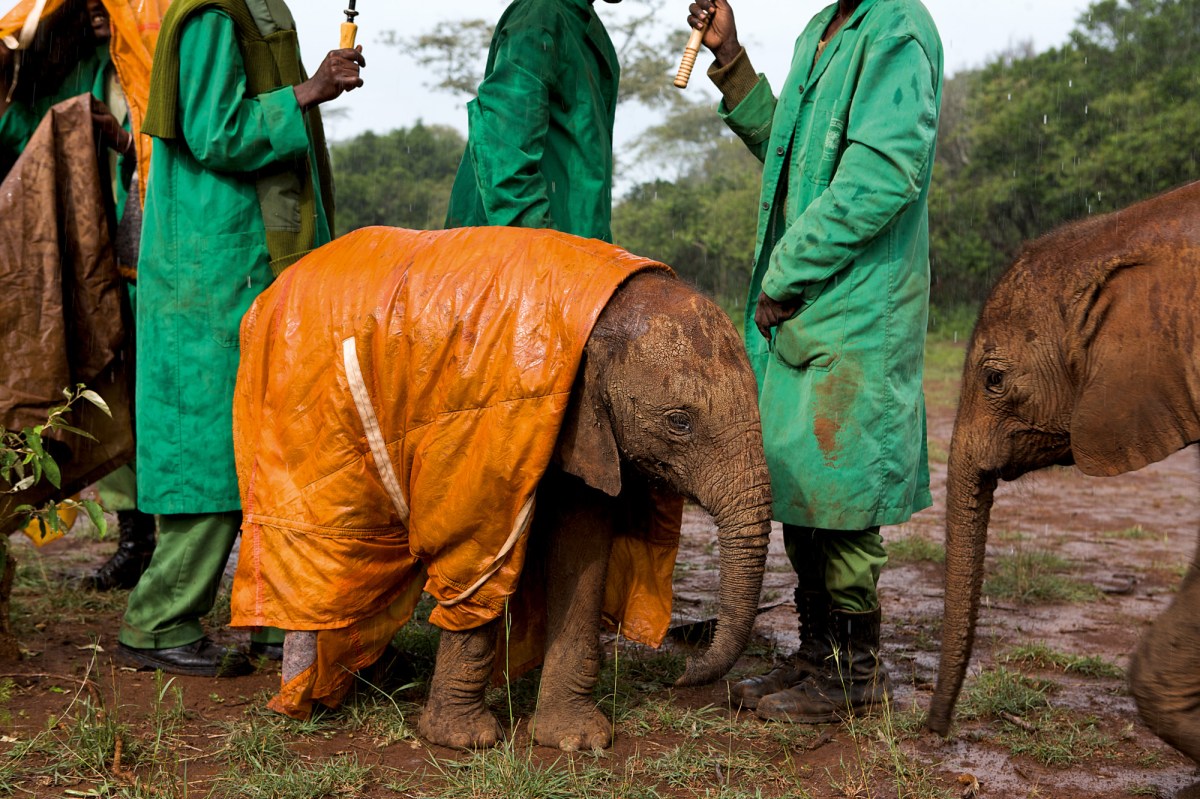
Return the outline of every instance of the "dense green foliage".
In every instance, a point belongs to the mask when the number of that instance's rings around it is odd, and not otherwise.
[[[443,225],[453,180],[465,146],[465,140],[456,130],[443,126],[427,126],[418,121],[413,127],[395,130],[383,135],[367,132],[353,139],[331,146],[337,200],[336,217],[337,233],[342,234],[369,225],[386,225],[418,229],[436,229]]]
[[[931,209],[936,302],[977,300],[1024,243],[1071,219],[1111,211],[1197,177],[1197,161],[1200,150],[1200,0],[1100,0],[1083,15],[1065,46],[1041,54],[1019,53],[1002,56],[979,70],[955,75],[946,86]]]
[[[955,308],[975,305],[1024,243],[1071,219],[1111,211],[1200,176],[1200,0],[1099,0],[1082,16],[1066,45],[1038,54],[1023,47],[995,58],[980,69],[956,74],[946,82],[930,212],[935,311],[940,319]],[[663,260],[734,312],[742,305],[753,256],[761,168],[721,124],[702,92],[674,93],[664,73],[673,71],[673,44],[647,42],[651,11],[613,31],[626,66],[621,98],[656,111],[661,121],[646,131],[635,147],[616,155],[625,174],[656,176],[627,190],[614,209],[614,240],[636,253]],[[440,226],[464,140],[452,129],[418,125],[380,137],[369,133],[334,147],[341,232],[370,223],[426,228]],[[434,64],[443,63],[451,81],[437,87],[460,91],[475,81],[474,62],[460,57],[475,39],[452,28],[427,43],[413,43]],[[467,20],[459,26],[479,37],[482,23]]]

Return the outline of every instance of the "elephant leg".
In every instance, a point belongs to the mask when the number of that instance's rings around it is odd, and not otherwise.
[[[1131,688],[1141,716],[1151,730],[1165,741],[1200,764],[1200,552],[1199,550],[1172,604],[1153,624],[1140,642],[1131,662],[1130,675]]]
[[[592,694],[597,682],[602,661],[599,638],[601,612],[612,537],[612,500],[568,478],[574,485],[553,485],[545,494],[571,497],[570,505],[548,510],[553,514],[547,532],[547,642],[537,709],[530,727],[536,743],[569,751],[604,749],[612,742],[612,724],[598,708]]]
[[[498,743],[503,735],[500,725],[484,703],[485,692],[491,678],[495,651],[497,622],[493,621],[475,629],[459,632],[442,630],[429,695],[418,725],[418,731],[427,741],[444,746],[465,749],[490,747]]]

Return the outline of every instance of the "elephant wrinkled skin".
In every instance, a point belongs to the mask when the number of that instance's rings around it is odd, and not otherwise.
[[[537,711],[530,727],[538,743],[571,751],[607,747],[613,727],[591,698],[602,662],[598,636],[606,566],[614,528],[629,502],[643,501],[648,483],[664,483],[700,504],[717,519],[721,563],[720,619],[712,647],[688,664],[680,686],[714,681],[730,668],[745,646],[756,614],[769,532],[770,492],[762,445],[754,379],[738,336],[724,312],[682,282],[665,274],[647,273],[632,277],[606,306],[588,340],[581,377],[577,383],[557,449],[560,467],[552,467],[543,480],[533,537],[546,543],[547,643]],[[487,746],[499,741],[500,727],[482,703],[494,656],[495,631],[486,627],[462,632],[443,631],[428,703],[418,725],[422,735],[432,742],[457,747]]]
[[[988,522],[996,484],[1051,465],[1075,465],[1087,475],[1110,476],[1138,469],[1200,440],[1200,327],[1196,312],[1200,298],[1200,183],[1193,183],[1114,213],[1066,226],[1027,246],[986,299],[968,348],[948,467],[945,606],[941,663],[927,726],[946,735],[971,653],[980,600]],[[1142,718],[1162,739],[1200,763],[1200,555],[1198,551],[1173,602],[1144,635],[1131,661],[1130,684]]]

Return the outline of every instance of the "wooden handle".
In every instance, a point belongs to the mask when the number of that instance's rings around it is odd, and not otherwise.
[[[704,34],[707,29],[708,21],[702,29],[693,29],[686,47],[676,76],[673,83],[675,87],[682,89],[687,88],[691,73],[698,55]]]
[[[355,43],[357,30],[357,24],[349,22],[343,22],[340,28],[340,49],[351,49],[355,47]]]

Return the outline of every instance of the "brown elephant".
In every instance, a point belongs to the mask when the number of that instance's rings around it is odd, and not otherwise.
[[[322,646],[320,625],[294,620],[308,609],[293,601],[274,615],[254,616],[264,591],[297,561],[308,563],[305,579],[322,580],[335,571],[351,598],[379,562],[413,552],[421,586],[439,602],[432,621],[443,629],[420,732],[430,742],[455,747],[493,746],[503,733],[483,701],[505,633],[504,615],[487,610],[521,603],[533,562],[541,566],[535,585],[544,589],[544,662],[537,711],[529,726],[538,743],[570,750],[606,747],[613,727],[592,699],[602,660],[599,638],[614,540],[628,547],[630,521],[653,516],[652,496],[660,489],[692,499],[715,516],[720,555],[719,620],[710,648],[690,661],[678,685],[712,682],[730,670],[749,638],[757,609],[769,536],[771,499],[753,374],[733,324],[717,306],[659,265],[637,259],[609,245],[545,231],[483,228],[431,233],[375,229],[345,236],[292,268],[258,302],[242,327],[242,359],[234,417],[246,520],[233,601],[235,626],[272,624],[290,631],[284,645],[283,687],[312,664]],[[521,395],[561,347],[553,336],[527,343],[564,319],[580,331],[581,357],[547,371],[565,372],[569,396],[548,395],[531,418],[542,423],[556,406],[563,413],[546,446],[546,463],[530,479],[536,498],[520,582],[511,596],[494,596],[461,621],[457,600],[436,584],[445,562],[420,535],[462,506],[473,523],[489,521],[491,496],[463,503],[428,474],[447,468],[456,485],[476,478],[486,462],[486,449],[532,419],[500,416],[511,403],[491,401],[502,386],[478,385],[516,372]],[[357,471],[357,463],[394,461],[401,526],[386,499],[372,511],[396,529],[392,546],[383,521],[370,523],[372,556],[349,563],[322,551],[340,546],[313,535],[302,557],[291,552],[264,581],[253,572],[271,557],[263,530],[281,513],[326,506],[309,526],[330,529],[347,509],[341,497],[368,490],[374,473]],[[360,362],[378,369],[362,380],[376,396],[380,447],[362,460],[344,458],[312,480],[304,470],[338,446],[365,451],[354,412],[333,407],[330,397],[341,391],[341,362],[322,360],[314,368],[289,373],[289,358],[314,358],[313,349],[347,350],[322,343],[343,340],[359,350],[347,374]],[[447,373],[474,395],[488,394],[492,419],[472,450],[439,446],[436,428],[447,418],[464,416],[465,400],[444,400]],[[558,312],[605,279],[614,287],[597,306],[590,327],[577,312]],[[272,458],[282,459],[273,474],[304,486],[292,508],[286,507],[286,482],[271,497],[262,493]],[[516,314],[527,316],[501,337],[508,349],[480,355],[498,324]],[[348,473],[353,479],[328,507],[315,493]],[[408,418],[439,402],[452,409],[429,420]],[[495,483],[518,482],[523,473],[499,469]],[[389,376],[393,350],[412,362]],[[655,576],[670,597],[670,562]],[[297,531],[272,539],[290,548]],[[520,368],[493,368],[511,357]],[[500,577],[513,562],[497,558]],[[468,524],[467,547],[479,542]],[[276,451],[300,438],[290,454]],[[344,301],[352,311],[326,310]]]
[[[1087,475],[1110,476],[1136,470],[1200,440],[1200,183],[1193,183],[1124,209],[1063,227],[1028,245],[998,282],[983,307],[968,348],[948,467],[946,523],[946,584],[941,661],[927,727],[947,735],[970,656],[979,608],[989,516],[997,483],[1052,465],[1075,465]],[[1142,718],[1164,740],[1200,763],[1200,554],[1192,563],[1176,598],[1142,638],[1131,662],[1130,681]]]

